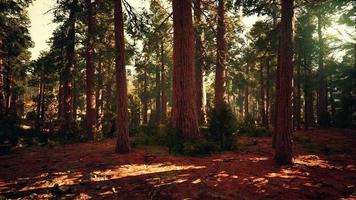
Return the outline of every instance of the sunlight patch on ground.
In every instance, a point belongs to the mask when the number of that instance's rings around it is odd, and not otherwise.
[[[320,157],[316,155],[302,155],[300,156],[299,156],[294,159],[294,163],[307,166],[310,167],[330,168],[331,167],[329,163],[327,161],[320,159]]]
[[[93,178],[92,181],[100,181],[103,176],[110,177],[110,179],[114,179],[126,177],[131,176],[135,176],[144,175],[148,174],[165,172],[181,170],[198,169],[207,168],[204,166],[199,166],[189,165],[185,166],[173,165],[168,165],[160,163],[161,164],[154,164],[148,165],[144,164],[140,164],[124,165],[117,168],[118,169],[100,170],[95,171],[92,173],[99,174],[100,174],[101,177]]]

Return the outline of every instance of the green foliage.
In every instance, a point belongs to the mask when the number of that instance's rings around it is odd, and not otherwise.
[[[247,115],[243,120],[238,123],[238,133],[241,135],[253,137],[257,137],[270,136],[271,134],[271,133],[267,128],[263,127],[257,127],[255,120],[251,115]]]
[[[231,109],[226,103],[219,105],[209,113],[209,118],[208,122],[209,132],[208,139],[212,141],[216,141],[219,145],[222,150],[230,150],[234,148],[236,141],[235,135],[238,127],[237,120],[234,114]]]

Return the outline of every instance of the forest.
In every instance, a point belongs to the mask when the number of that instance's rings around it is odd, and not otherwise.
[[[47,0],[54,3],[41,13],[50,17],[55,27],[49,39],[44,39],[47,47],[34,56],[32,49],[37,45],[32,38],[42,36],[49,23],[35,33],[30,31],[33,21],[28,13],[37,0],[0,0],[0,200],[11,199],[356,199],[356,37],[355,24],[356,2],[351,0],[93,0]]]

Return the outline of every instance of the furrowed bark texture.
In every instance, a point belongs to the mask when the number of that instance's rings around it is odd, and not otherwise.
[[[277,99],[276,104],[275,139],[275,155],[274,160],[279,164],[291,164],[293,155],[292,150],[291,134],[292,132],[292,117],[291,102],[292,88],[293,66],[293,51],[292,53],[293,46],[292,42],[293,34],[293,0],[282,0],[282,9],[281,30],[279,45],[278,56],[277,85],[276,97]]]
[[[122,4],[121,0],[115,0],[115,9],[114,13],[115,17],[115,34],[116,56],[116,76],[117,98],[117,135],[116,152],[123,153],[130,151],[129,140],[128,112],[128,106],[127,85],[125,63],[125,59],[124,54],[125,50],[124,37],[124,24],[123,19]]]
[[[200,136],[197,117],[196,105],[195,82],[194,55],[194,34],[192,22],[192,13],[191,6],[192,0],[187,0],[183,1],[179,0],[173,0],[173,20],[174,34],[173,57],[173,89],[172,124],[174,128],[176,128],[180,135],[185,138],[196,138]]]
[[[93,59],[94,51],[93,45],[94,29],[94,19],[93,6],[91,2],[91,0],[86,0],[87,15],[88,31],[86,53],[86,115],[87,133],[89,140],[93,140],[94,139],[94,135],[96,132],[96,121],[95,101],[94,80],[94,63]]]
[[[225,91],[224,84],[225,69],[226,51],[226,47],[225,34],[226,30],[225,23],[225,8],[226,0],[219,0],[218,3],[218,16],[217,37],[217,62],[216,66],[215,85],[215,106],[224,103],[224,95]]]

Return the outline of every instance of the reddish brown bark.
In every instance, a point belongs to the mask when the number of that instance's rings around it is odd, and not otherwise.
[[[0,119],[4,116],[5,112],[5,101],[4,84],[4,72],[3,55],[3,43],[4,41],[1,35],[0,37]]]
[[[104,88],[103,82],[103,78],[102,67],[103,69],[102,63],[103,62],[99,61],[98,66],[98,80],[97,85],[95,106],[96,114],[96,128],[98,132],[100,132],[102,128],[103,107],[103,86]]]
[[[124,25],[122,8],[122,4],[121,0],[115,0],[115,7],[114,11],[115,19],[115,31],[116,61],[115,65],[116,69],[116,77],[117,99],[117,135],[116,152],[123,153],[130,151],[129,138],[128,110],[127,82],[126,77],[125,58],[124,29]]]
[[[202,33],[202,17],[201,4],[201,0],[196,0],[194,5],[194,9],[195,31],[195,60],[196,58],[195,67],[195,74],[196,92],[197,98],[196,102],[197,108],[198,120],[201,122],[205,122],[205,110],[203,102],[203,68],[202,70],[203,64],[203,54]]]
[[[87,35],[86,57],[86,117],[87,133],[89,140],[93,140],[96,132],[96,125],[95,103],[94,80],[94,63],[93,59],[94,51],[93,45],[94,33],[94,20],[93,6],[91,2],[91,0],[86,0],[87,16],[88,29],[87,31],[88,37]]]
[[[63,91],[63,110],[64,122],[62,126],[62,129],[66,130],[71,128],[73,124],[73,117],[74,119],[73,110],[73,83],[72,77],[74,69],[74,63],[75,41],[75,8],[77,5],[77,0],[73,0],[71,7],[71,9],[69,19],[70,22],[68,34],[67,36],[68,44],[66,48],[66,57],[67,63],[64,70],[63,75],[64,80]]]
[[[293,0],[281,0],[282,6],[282,14],[280,32],[280,36],[278,54],[278,64],[276,88],[276,105],[275,128],[274,132],[275,136],[275,155],[274,160],[279,164],[291,164],[293,156],[292,149],[291,135],[292,131],[292,119],[291,102],[292,88],[293,66],[293,51],[292,53],[293,46],[292,42],[293,34],[293,27],[292,23],[293,17]]]
[[[225,23],[225,8],[226,0],[219,0],[218,3],[218,15],[217,36],[217,62],[216,66],[215,85],[215,97],[214,101],[216,106],[220,104],[224,103],[224,95],[225,91],[224,84],[224,80],[226,53],[226,47],[225,34],[226,30]]]
[[[172,124],[183,138],[196,138],[200,136],[200,133],[198,123],[196,107],[195,80],[194,57],[194,33],[192,21],[192,12],[191,8],[192,0],[187,0],[183,1],[179,0],[173,0],[173,23],[174,33],[173,56],[173,93],[172,98],[173,102],[172,111]]]

